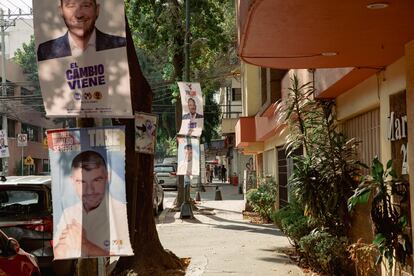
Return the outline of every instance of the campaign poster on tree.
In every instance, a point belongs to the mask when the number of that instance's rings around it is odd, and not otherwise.
[[[154,154],[156,138],[157,119],[157,115],[154,115],[140,112],[135,115],[135,151],[138,152],[148,154]]]
[[[129,237],[126,205],[125,182],[125,127],[97,127],[93,128],[47,130],[48,147],[51,167],[53,207],[53,249],[55,259],[66,259],[105,256],[126,256],[133,255]]]
[[[2,130],[0,130],[0,158],[4,158],[9,157],[9,154],[8,141],[6,133]]]
[[[35,41],[40,85],[45,108],[47,116],[74,117],[133,117],[130,94],[129,71],[126,49],[126,38],[124,8],[124,1],[118,0],[111,1],[93,0],[35,0],[33,4]]]
[[[180,135],[200,137],[203,129],[204,122],[203,101],[201,88],[200,83],[182,82],[178,82],[178,86],[179,86],[182,105],[182,121],[180,130],[178,134]]]
[[[185,175],[189,176],[194,175],[200,175],[200,144],[198,138],[182,137],[178,137],[178,160],[177,175]]]

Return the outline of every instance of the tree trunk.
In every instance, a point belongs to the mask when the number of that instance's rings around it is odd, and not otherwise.
[[[180,259],[171,252],[164,249],[160,242],[156,228],[153,213],[153,203],[152,199],[153,187],[153,165],[154,155],[136,153],[134,145],[135,141],[135,129],[134,120],[129,119],[114,120],[114,124],[126,125],[126,184],[127,208],[130,238],[134,252],[134,256],[128,257],[121,257],[116,267],[115,275],[128,273],[133,271],[139,275],[169,275],[167,271],[175,271],[174,275],[185,275],[184,267]],[[151,112],[152,100],[152,92],[150,87],[143,75],[137,57],[128,23],[126,21],[127,29],[127,51],[130,75],[130,82],[133,111]]]

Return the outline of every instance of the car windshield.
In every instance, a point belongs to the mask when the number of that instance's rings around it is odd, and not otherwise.
[[[174,171],[174,167],[172,166],[155,166],[154,169],[155,172],[172,172]]]

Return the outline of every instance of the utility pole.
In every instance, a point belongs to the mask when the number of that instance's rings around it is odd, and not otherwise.
[[[190,46],[189,42],[190,30],[190,0],[185,0],[185,13],[186,17],[185,28],[185,40],[184,44],[185,66],[185,70],[184,81],[190,81]],[[189,176],[185,174],[184,179],[184,201],[181,207],[180,214],[180,218],[192,218],[194,217],[190,200],[190,191],[191,181]],[[186,140],[191,140],[188,136]]]
[[[2,81],[1,86],[2,94],[1,92],[2,97],[7,97],[7,87],[6,64],[6,47],[5,43],[6,29],[11,26],[15,26],[15,19],[9,20],[12,17],[27,16],[32,15],[32,10],[30,10],[30,13],[24,13],[19,9],[19,14],[12,14],[9,10],[7,15],[9,19],[7,21],[5,18],[6,16],[3,9],[0,9],[0,29],[1,43],[2,65],[1,69],[3,74],[1,75]],[[4,134],[8,137],[7,129],[8,130],[6,111],[2,113],[2,127]],[[2,158],[2,175],[6,176],[7,172],[8,162],[8,158]]]

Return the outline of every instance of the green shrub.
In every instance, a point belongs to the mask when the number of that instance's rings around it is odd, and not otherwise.
[[[260,180],[260,183],[257,189],[252,189],[247,193],[246,197],[248,202],[252,207],[255,212],[259,213],[260,216],[265,219],[270,220],[270,217],[274,208],[274,205],[276,201],[277,191],[276,183],[273,178],[265,178]]]
[[[314,227],[314,223],[311,222],[309,218],[303,215],[303,210],[297,203],[293,202],[287,206],[278,210],[272,214],[272,219],[275,223],[288,237],[292,239],[296,246],[300,239],[304,236],[309,234]]]
[[[300,251],[307,257],[309,263],[314,267],[321,269],[325,273],[330,275],[342,273],[348,269],[349,265],[349,259],[347,250],[348,242],[347,237],[336,237],[323,230],[314,229],[310,234],[305,236],[300,239],[299,244]]]

